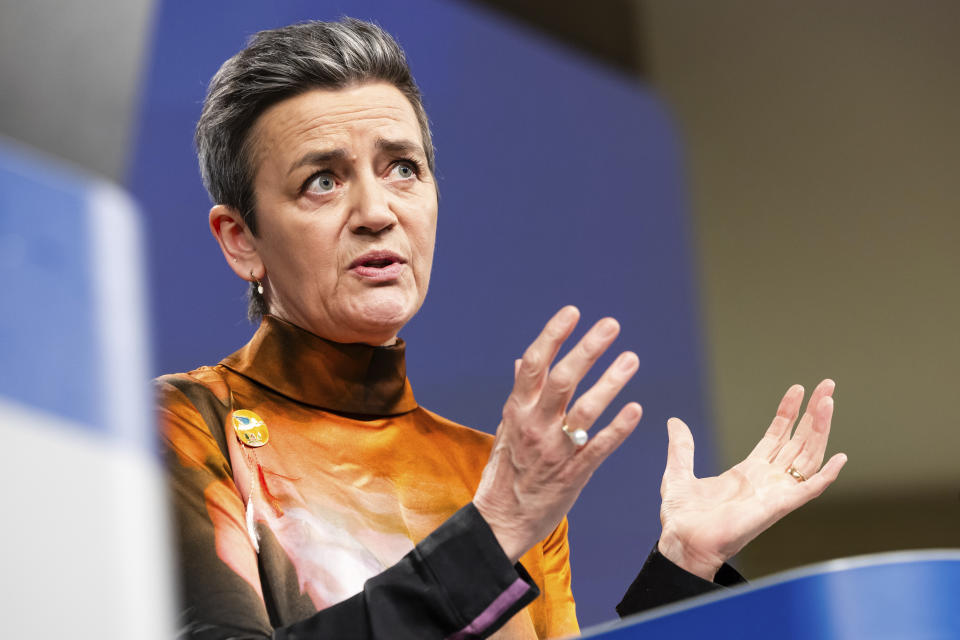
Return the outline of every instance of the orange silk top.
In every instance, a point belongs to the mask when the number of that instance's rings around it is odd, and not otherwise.
[[[403,341],[389,347],[332,343],[269,315],[248,344],[217,365],[158,379],[161,425],[167,444],[180,543],[187,599],[246,598],[244,608],[264,602],[263,610],[253,612],[264,632],[303,619],[362,590],[365,580],[387,569],[473,497],[494,438],[444,419],[417,405],[406,377]],[[495,638],[546,638],[578,633],[571,583],[566,520],[520,560],[542,593],[495,634]],[[269,442],[255,449],[241,444],[234,434],[231,411],[252,410],[265,423]]]

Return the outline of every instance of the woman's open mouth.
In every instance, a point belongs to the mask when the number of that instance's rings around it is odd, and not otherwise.
[[[377,282],[386,282],[397,279],[403,270],[406,260],[391,251],[378,250],[366,253],[353,261],[350,266],[350,271],[365,280]]]

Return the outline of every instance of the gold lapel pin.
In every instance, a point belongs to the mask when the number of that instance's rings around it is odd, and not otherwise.
[[[265,445],[269,440],[269,433],[266,425],[262,418],[253,411],[241,409],[242,410],[234,410],[231,414],[231,419],[235,433],[240,442],[247,446],[256,448]]]

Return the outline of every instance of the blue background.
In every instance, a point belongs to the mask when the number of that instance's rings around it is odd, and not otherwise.
[[[675,414],[693,426],[700,474],[713,467],[694,282],[692,278],[681,160],[675,133],[661,103],[646,87],[473,6],[456,2],[180,2],[159,3],[128,184],[148,215],[157,374],[212,364],[241,346],[254,331],[245,319],[245,285],[230,272],[207,228],[208,198],[200,182],[191,138],[209,78],[256,31],[306,19],[335,19],[345,14],[378,22],[401,42],[424,94],[434,133],[441,197],[438,242],[430,293],[422,311],[401,334],[408,343],[408,372],[420,404],[458,422],[493,432],[512,381],[512,364],[554,311],[566,303],[580,306],[586,327],[604,315],[616,316],[624,328],[617,346],[640,354],[640,370],[621,400],[640,400],[646,412],[637,433],[600,468],[571,513],[573,587],[582,626],[607,619],[658,535],[659,482],[666,450],[665,420]]]

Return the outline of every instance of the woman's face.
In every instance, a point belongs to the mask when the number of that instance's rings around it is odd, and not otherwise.
[[[428,288],[434,245],[438,204],[434,178],[428,168],[419,126],[413,109],[406,97],[390,83],[371,83],[340,90],[313,90],[277,103],[261,115],[251,131],[258,235],[248,237],[263,267],[267,300],[271,313],[323,337],[340,342],[390,343],[421,306]]]

